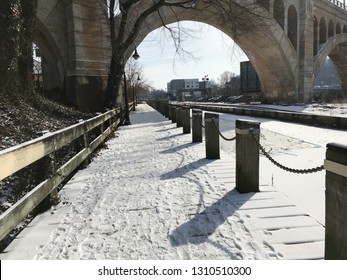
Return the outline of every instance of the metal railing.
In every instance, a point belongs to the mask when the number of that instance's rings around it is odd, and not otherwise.
[[[346,10],[346,0],[341,1],[337,0],[328,0],[340,8],[344,10]]]

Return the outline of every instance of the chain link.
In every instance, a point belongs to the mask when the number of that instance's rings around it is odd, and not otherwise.
[[[217,127],[216,119],[214,118],[212,118],[212,121],[219,134],[224,140],[229,141],[234,141],[236,138],[236,136],[232,138],[228,138],[223,135],[219,129],[218,125]]]
[[[250,129],[250,133],[253,139],[261,151],[266,157],[268,159],[275,165],[280,168],[284,170],[292,173],[301,174],[307,174],[319,172],[323,170],[324,170],[324,165],[319,166],[314,168],[306,169],[296,169],[287,167],[281,164],[271,157],[271,156],[260,143],[256,136],[253,132],[253,129]]]

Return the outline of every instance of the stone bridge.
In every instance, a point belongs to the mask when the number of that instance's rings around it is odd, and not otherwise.
[[[170,10],[163,10],[160,17],[156,14],[148,18],[134,44],[128,52],[129,57],[137,45],[152,31],[162,26],[163,21],[167,24],[183,20],[190,20],[204,23],[214,26],[228,35],[237,43],[246,54],[256,70],[261,82],[264,102],[273,102],[280,101],[284,102],[309,101],[312,95],[314,81],[325,58],[329,56],[335,64],[340,75],[344,93],[347,89],[347,7],[345,1],[327,0],[257,0],[257,13],[263,14],[263,21],[246,32],[235,31],[232,21],[229,25],[213,10],[198,0],[194,8],[174,13]],[[64,89],[69,99],[83,110],[94,111],[101,109],[101,105],[108,69],[110,50],[109,33],[103,7],[99,4],[107,0],[39,0],[38,15],[38,29],[34,40],[41,49],[44,56],[43,63],[43,71],[46,88],[59,88]]]

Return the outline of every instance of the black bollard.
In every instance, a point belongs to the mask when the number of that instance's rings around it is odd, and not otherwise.
[[[194,143],[198,142],[202,142],[202,110],[194,109],[192,111],[192,142]]]
[[[260,123],[258,122],[242,120],[236,120],[236,188],[240,193],[253,192],[259,192],[259,147],[256,141],[259,143],[260,127]],[[253,130],[251,135],[250,130]]]
[[[209,159],[220,159],[220,150],[219,137],[219,133],[218,129],[219,127],[219,114],[205,113],[205,136],[206,146],[205,144],[206,150],[206,158]]]

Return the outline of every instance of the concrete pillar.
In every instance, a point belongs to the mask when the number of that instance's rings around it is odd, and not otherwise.
[[[66,94],[69,100],[78,106],[81,110],[88,111],[101,111],[104,98],[104,92],[107,80],[107,72],[109,61],[109,54],[110,44],[107,40],[109,32],[103,11],[99,4],[103,1],[96,1],[88,0],[84,1],[76,0],[68,0],[65,7],[66,13],[67,33],[66,37],[68,50],[67,64],[65,86]]]
[[[326,173],[326,197],[325,234],[325,259],[334,260],[347,260],[347,146],[336,144],[328,144],[327,148],[325,165]]]
[[[193,109],[192,112],[192,142],[194,143],[198,142],[202,142],[202,110]]]
[[[220,151],[219,134],[218,130],[219,126],[219,114],[205,113],[205,142],[206,158],[209,159],[220,159]]]
[[[298,92],[297,101],[302,102],[306,102],[310,101],[313,95],[314,71],[313,59],[314,41],[314,24],[313,9],[311,1],[305,1],[300,1],[300,11],[298,11],[299,29],[299,47],[298,51],[299,55],[299,70],[297,74],[296,80],[298,81]]]
[[[252,129],[257,141],[259,142],[260,126],[259,122],[240,120],[236,120],[236,188],[240,193],[253,192],[259,192],[259,148],[253,137],[250,132],[250,129]]]

